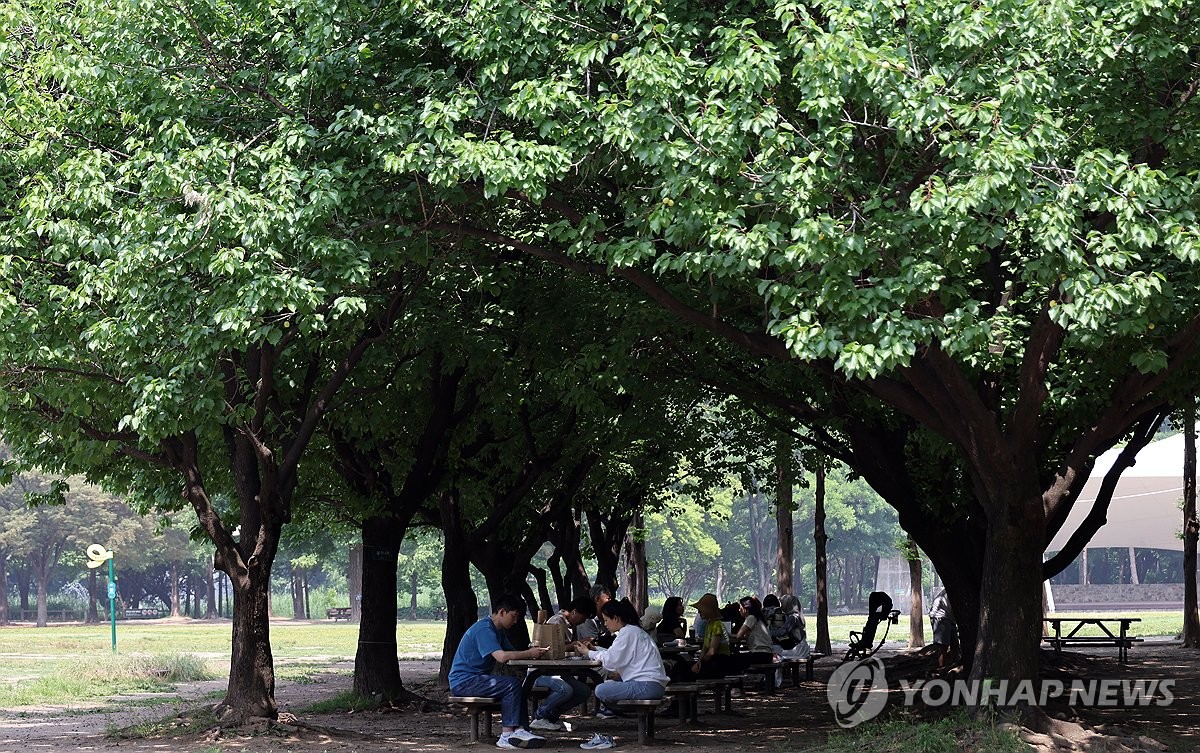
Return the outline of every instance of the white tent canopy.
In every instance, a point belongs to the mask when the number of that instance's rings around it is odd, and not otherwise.
[[[1124,472],[1116,487],[1107,514],[1107,520],[1088,544],[1086,548],[1126,547],[1155,548],[1181,551],[1183,542],[1179,535],[1182,529],[1184,435],[1181,433],[1149,444],[1138,453],[1135,464]],[[1091,509],[1103,479],[1120,452],[1118,447],[1100,456],[1091,475],[1067,520],[1047,549],[1051,552],[1060,551]]]

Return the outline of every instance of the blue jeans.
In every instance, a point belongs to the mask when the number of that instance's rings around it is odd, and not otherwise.
[[[590,687],[582,681],[572,676],[539,676],[534,683],[535,687],[546,688],[551,692],[536,710],[535,717],[555,722],[563,711],[580,705],[585,702],[591,693]]]
[[[508,675],[476,675],[457,685],[451,687],[451,694],[458,696],[468,696],[498,698],[501,703],[501,720],[504,727],[525,727],[526,713],[521,681]]]
[[[641,700],[654,700],[661,699],[665,693],[665,687],[656,681],[624,681],[610,680],[602,683],[596,687],[595,694],[598,700],[606,704],[611,701],[636,699]]]

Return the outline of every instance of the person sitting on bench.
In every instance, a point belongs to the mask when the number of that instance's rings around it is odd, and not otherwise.
[[[542,747],[547,740],[524,729],[525,706],[521,680],[514,677],[492,673],[498,663],[504,664],[512,660],[542,658],[547,651],[546,647],[536,646],[520,651],[514,650],[507,633],[525,615],[525,603],[520,597],[506,593],[495,600],[490,616],[481,619],[469,628],[463,636],[453,659],[449,675],[451,696],[497,698],[501,703],[501,718],[503,730],[495,746],[509,749]]]
[[[606,680],[595,688],[595,696],[600,703],[605,704],[621,700],[655,700],[663,698],[668,680],[655,639],[646,631],[641,629],[636,609],[627,600],[606,602],[601,608],[601,615],[607,629],[615,635],[612,645],[606,649],[593,647],[589,642],[577,642],[573,645],[576,651],[600,662],[604,669],[620,678]],[[606,704],[597,712],[597,717],[608,718],[616,715]]]

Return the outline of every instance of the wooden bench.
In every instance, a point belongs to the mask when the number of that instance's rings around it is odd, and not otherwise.
[[[327,618],[333,619],[334,621],[343,620],[349,621],[351,618],[351,607],[335,607],[333,608],[328,608],[326,611]]]
[[[625,699],[612,702],[617,708],[631,710],[636,714],[638,725],[638,743],[643,746],[654,740],[654,733],[655,713],[661,704],[660,700]]]
[[[746,668],[747,674],[759,674],[763,676],[765,694],[773,695],[776,691],[776,672],[783,668],[782,662],[778,663],[769,663],[751,665]]]
[[[697,679],[696,683],[700,685],[702,689],[712,689],[714,693],[714,708],[716,713],[732,710],[732,690],[735,688],[742,689],[745,678],[744,674],[719,678],[709,678]]]
[[[447,699],[449,703],[465,707],[470,715],[471,722],[470,731],[470,742],[474,743],[479,741],[480,737],[479,721],[482,715],[485,725],[485,734],[489,737],[493,736],[492,725],[492,711],[500,711],[501,705],[499,699],[487,697],[467,697],[451,696]]]
[[[806,658],[789,660],[789,662],[796,662],[793,671],[793,684],[798,686],[798,674],[799,662],[803,661],[805,665],[805,681],[812,681],[814,676],[814,664],[817,659],[826,657],[828,655],[821,652],[813,651]]]
[[[666,694],[674,698],[678,706],[678,717],[681,725],[692,724],[698,724],[698,700],[699,692],[705,687],[697,682],[671,682],[666,688]]]

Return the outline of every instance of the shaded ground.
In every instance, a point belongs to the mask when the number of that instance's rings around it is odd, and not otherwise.
[[[300,682],[281,681],[276,692],[281,712],[295,714],[299,723],[251,733],[188,728],[187,711],[213,701],[205,695],[223,690],[224,680],[188,684],[159,705],[145,706],[146,696],[119,699],[100,707],[0,710],[0,753],[81,751],[114,749],[135,752],[189,750],[206,751],[293,751],[299,753],[326,751],[437,751],[462,748],[493,749],[491,739],[478,746],[467,745],[467,717],[448,710],[425,712],[407,709],[348,713],[308,713],[304,707],[349,690],[351,666],[344,664]],[[1050,714],[1117,737],[1031,738],[1045,750],[1119,751],[1124,750],[1200,751],[1200,735],[1194,727],[1200,711],[1200,652],[1185,651],[1176,644],[1149,641],[1132,649],[1130,665],[1118,665],[1114,650],[1095,649],[1086,655],[1068,653],[1048,667],[1048,677],[1174,681],[1172,704],[1100,709],[1051,705]],[[838,727],[828,701],[825,682],[837,666],[836,659],[826,659],[817,664],[817,680],[770,696],[750,692],[734,700],[732,713],[714,713],[710,700],[702,705],[699,728],[680,728],[674,719],[660,718],[656,748],[702,747],[723,750],[819,750],[833,736],[847,734]],[[550,743],[544,750],[578,750],[579,743],[598,731],[615,736],[619,747],[636,747],[636,723],[631,719],[601,720],[568,716],[573,732],[549,733]],[[444,700],[447,692],[436,684],[436,661],[402,661],[401,667],[407,686],[433,700]],[[903,710],[901,691],[893,688],[883,717],[935,716],[946,712],[940,709]],[[131,739],[105,734],[131,725],[168,720],[153,738]],[[894,653],[886,656],[891,675],[920,665],[911,655]]]

